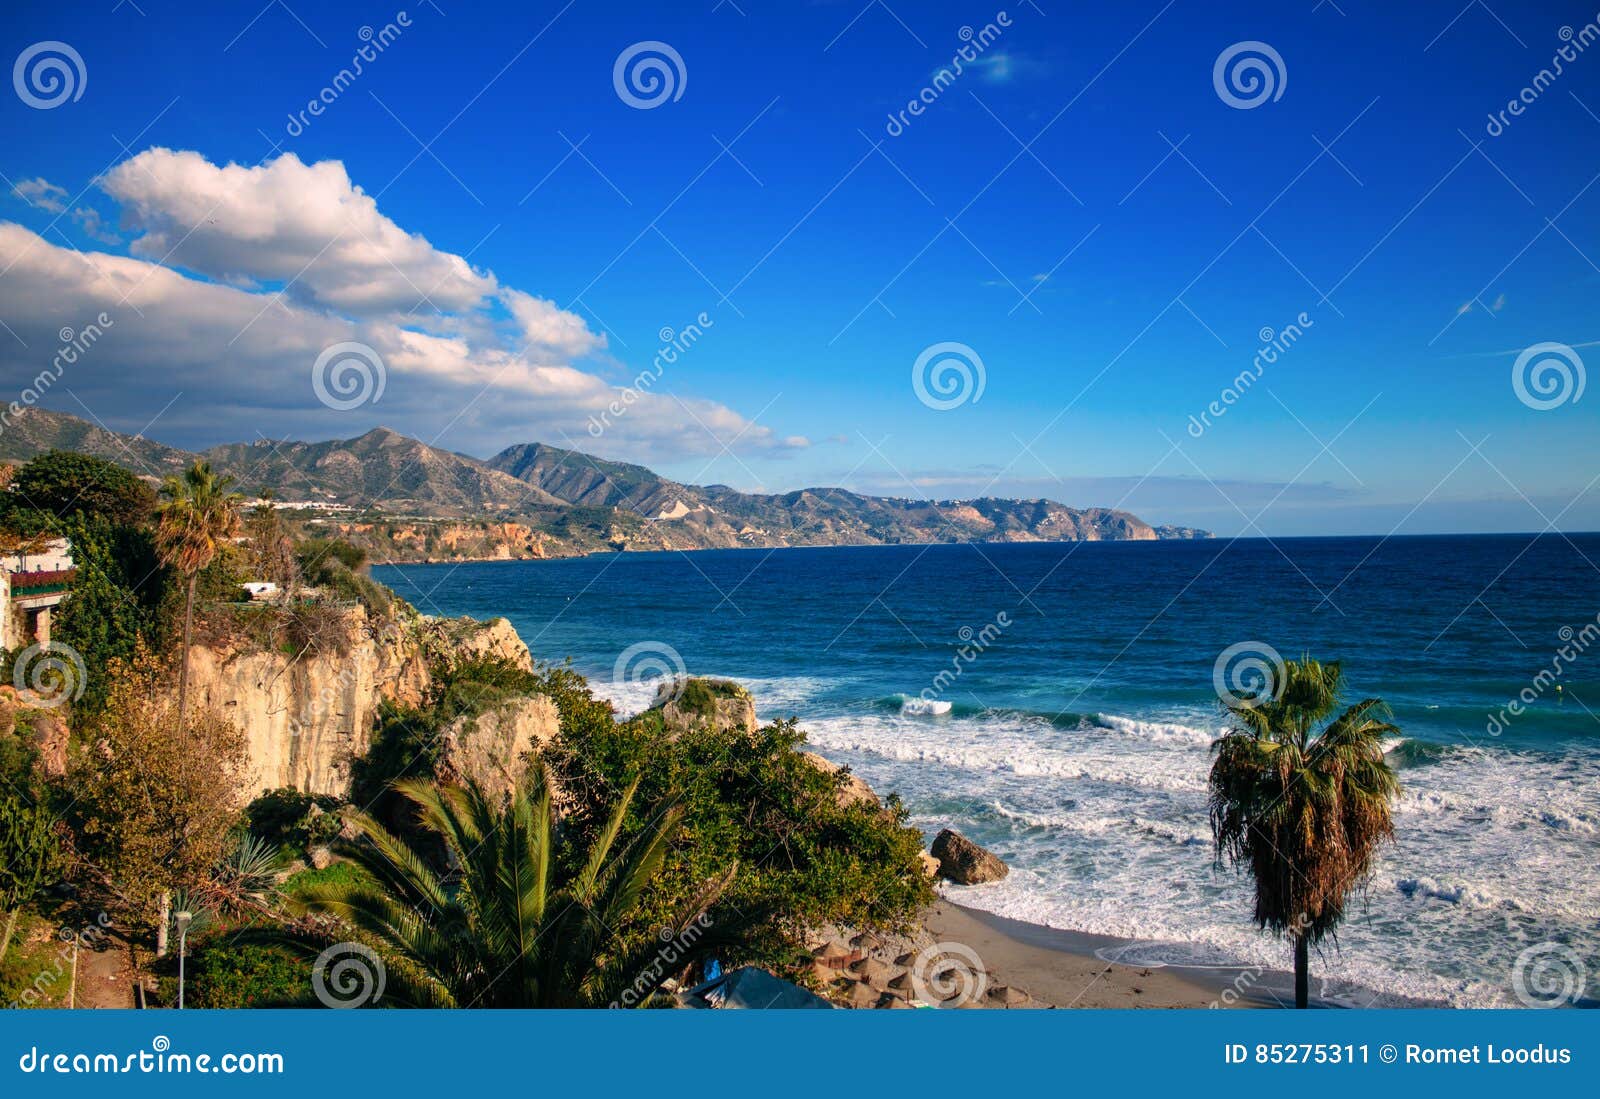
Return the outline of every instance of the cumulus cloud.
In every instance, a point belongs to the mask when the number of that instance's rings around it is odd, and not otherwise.
[[[25,180],[15,183],[12,188],[12,193],[30,205],[49,212],[58,214],[65,211],[68,193],[64,188],[49,182],[40,176],[30,180]]]
[[[123,227],[139,234],[132,245],[133,253],[239,285],[284,284],[290,298],[360,316],[428,310],[453,311],[476,308],[500,289],[493,274],[476,270],[462,257],[436,248],[419,233],[408,233],[379,211],[375,200],[350,180],[342,161],[323,161],[307,165],[291,152],[259,166],[214,165],[199,153],[155,147],[138,154],[109,171],[101,186],[123,205]]]
[[[355,435],[380,423],[481,457],[511,443],[540,440],[573,443],[606,456],[645,461],[719,452],[725,444],[743,451],[792,449],[810,445],[802,436],[780,436],[721,403],[654,392],[632,392],[618,416],[623,389],[575,364],[606,349],[606,340],[581,317],[537,295],[510,286],[386,217],[337,160],[305,164],[291,153],[257,166],[215,165],[197,152],[152,147],[107,172],[100,185],[118,202],[133,256],[61,247],[20,225],[0,221],[0,315],[13,332],[0,340],[0,367],[7,377],[33,377],[52,360],[63,329],[80,330],[104,312],[112,322],[102,340],[71,364],[52,393],[51,406],[80,415],[95,414],[115,429],[138,430],[159,413],[152,437],[194,447],[267,435],[314,439]],[[347,411],[327,408],[312,386],[312,366],[329,345],[350,341],[367,345],[382,359],[386,380],[380,400]],[[66,191],[39,178],[15,186],[19,198],[66,208]],[[89,236],[114,243],[94,208],[80,207],[72,214]],[[598,420],[608,425],[598,439],[587,428]]]
[[[11,264],[0,277],[0,315],[13,330],[0,345],[0,377],[30,379],[51,363],[62,328],[81,329],[104,313],[110,322],[101,340],[69,365],[50,391],[50,407],[100,419],[118,430],[138,431],[159,415],[148,435],[176,445],[197,447],[264,436],[303,438],[346,437],[383,423],[431,442],[483,456],[512,443],[539,440],[575,445],[607,456],[654,460],[718,452],[725,442],[744,450],[777,450],[798,444],[716,402],[644,392],[595,440],[584,427],[620,398],[615,385],[568,363],[549,362],[548,345],[537,354],[460,334],[423,331],[388,317],[352,317],[269,292],[195,277],[144,259],[60,247],[19,224],[0,222],[0,253]],[[386,382],[381,400],[346,412],[323,407],[312,386],[312,365],[325,348],[344,340],[368,344],[383,360]],[[572,348],[587,345],[566,326],[552,322],[544,337]]]
[[[589,355],[605,347],[604,336],[591,331],[583,319],[558,307],[552,302],[521,291],[507,288],[499,297],[517,324],[524,346],[531,351],[573,358]]]

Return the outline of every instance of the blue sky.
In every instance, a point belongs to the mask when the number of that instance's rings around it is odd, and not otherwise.
[[[39,397],[39,403],[185,447],[266,436],[348,437],[381,423],[477,456],[532,438],[635,461],[685,479],[770,491],[830,483],[890,495],[1055,497],[1233,535],[1600,528],[1600,393],[1537,410],[1517,398],[1511,375],[1520,351],[1547,342],[1600,361],[1600,43],[1582,52],[1494,137],[1486,126],[1596,13],[1578,4],[1164,4],[721,3],[335,4],[94,3],[12,5],[2,31],[7,66],[38,41],[70,44],[82,93],[46,110],[0,95],[0,346],[7,391],[23,386],[106,307],[115,323]],[[333,410],[310,384],[319,350],[344,340],[367,344],[383,362],[383,396]],[[942,411],[917,399],[911,371],[924,348],[953,341],[982,359],[982,397]],[[1276,92],[1251,108],[1229,106],[1213,80],[1217,58],[1237,42],[1267,43]],[[637,42],[665,42],[674,95],[646,110],[628,104],[613,82],[618,57]],[[1221,416],[1195,433],[1191,421],[1251,366],[1265,328],[1277,334],[1303,314],[1312,322]],[[700,337],[616,417],[602,414],[673,336],[705,314]],[[902,126],[889,123],[986,24],[997,28],[978,58]],[[364,27],[398,29],[318,116],[289,121],[351,64]]]

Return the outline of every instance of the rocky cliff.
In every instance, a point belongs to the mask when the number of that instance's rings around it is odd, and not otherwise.
[[[350,760],[366,751],[379,707],[385,700],[409,707],[423,704],[431,686],[430,660],[443,645],[462,655],[494,653],[529,667],[529,653],[508,621],[501,618],[485,623],[371,619],[363,609],[350,610],[350,643],[339,652],[308,650],[297,656],[253,646],[196,646],[191,655],[191,689],[197,701],[217,708],[246,733],[251,774],[243,792],[246,797],[277,787],[293,787],[307,792],[343,795],[348,792]]]

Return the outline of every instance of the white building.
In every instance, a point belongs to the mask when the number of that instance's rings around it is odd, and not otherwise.
[[[45,543],[38,553],[0,555],[0,647],[15,649],[34,643],[45,644],[49,642],[53,612],[68,592],[77,572],[67,539],[54,539]]]

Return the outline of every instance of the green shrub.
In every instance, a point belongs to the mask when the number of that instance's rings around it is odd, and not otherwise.
[[[330,843],[340,831],[341,821],[336,811],[343,803],[343,799],[330,795],[309,794],[292,788],[279,788],[260,795],[245,810],[250,831],[269,844],[302,852],[310,847]]]
[[[232,941],[228,934],[219,934],[196,943],[191,940],[185,966],[185,1006],[200,1008],[248,1008],[305,1006],[312,994],[312,962],[281,947]],[[161,1001],[176,1003],[176,974],[161,980]]]
[[[545,669],[541,690],[555,700],[562,718],[562,739],[549,753],[564,786],[582,807],[608,804],[633,774],[641,775],[639,805],[663,804],[669,798],[686,809],[674,853],[662,875],[665,883],[627,935],[639,943],[657,930],[669,911],[709,880],[737,865],[735,878],[710,915],[727,927],[757,917],[741,946],[724,959],[731,964],[751,962],[782,968],[799,961],[805,929],[828,921],[904,931],[934,894],[920,867],[921,838],[896,797],[882,808],[860,804],[840,806],[835,795],[844,778],[819,770],[800,755],[805,737],[793,721],[774,722],[754,732],[697,728],[671,739],[663,734],[658,712],[617,723],[609,705],[594,698],[584,681],[566,668]],[[631,836],[647,823],[633,814],[624,830]],[[572,824],[582,829],[596,826],[580,809]]]
[[[324,886],[354,886],[370,880],[365,871],[352,862],[335,862],[322,869],[310,868],[291,875],[281,886],[281,891],[291,897],[303,897],[313,889]]]

